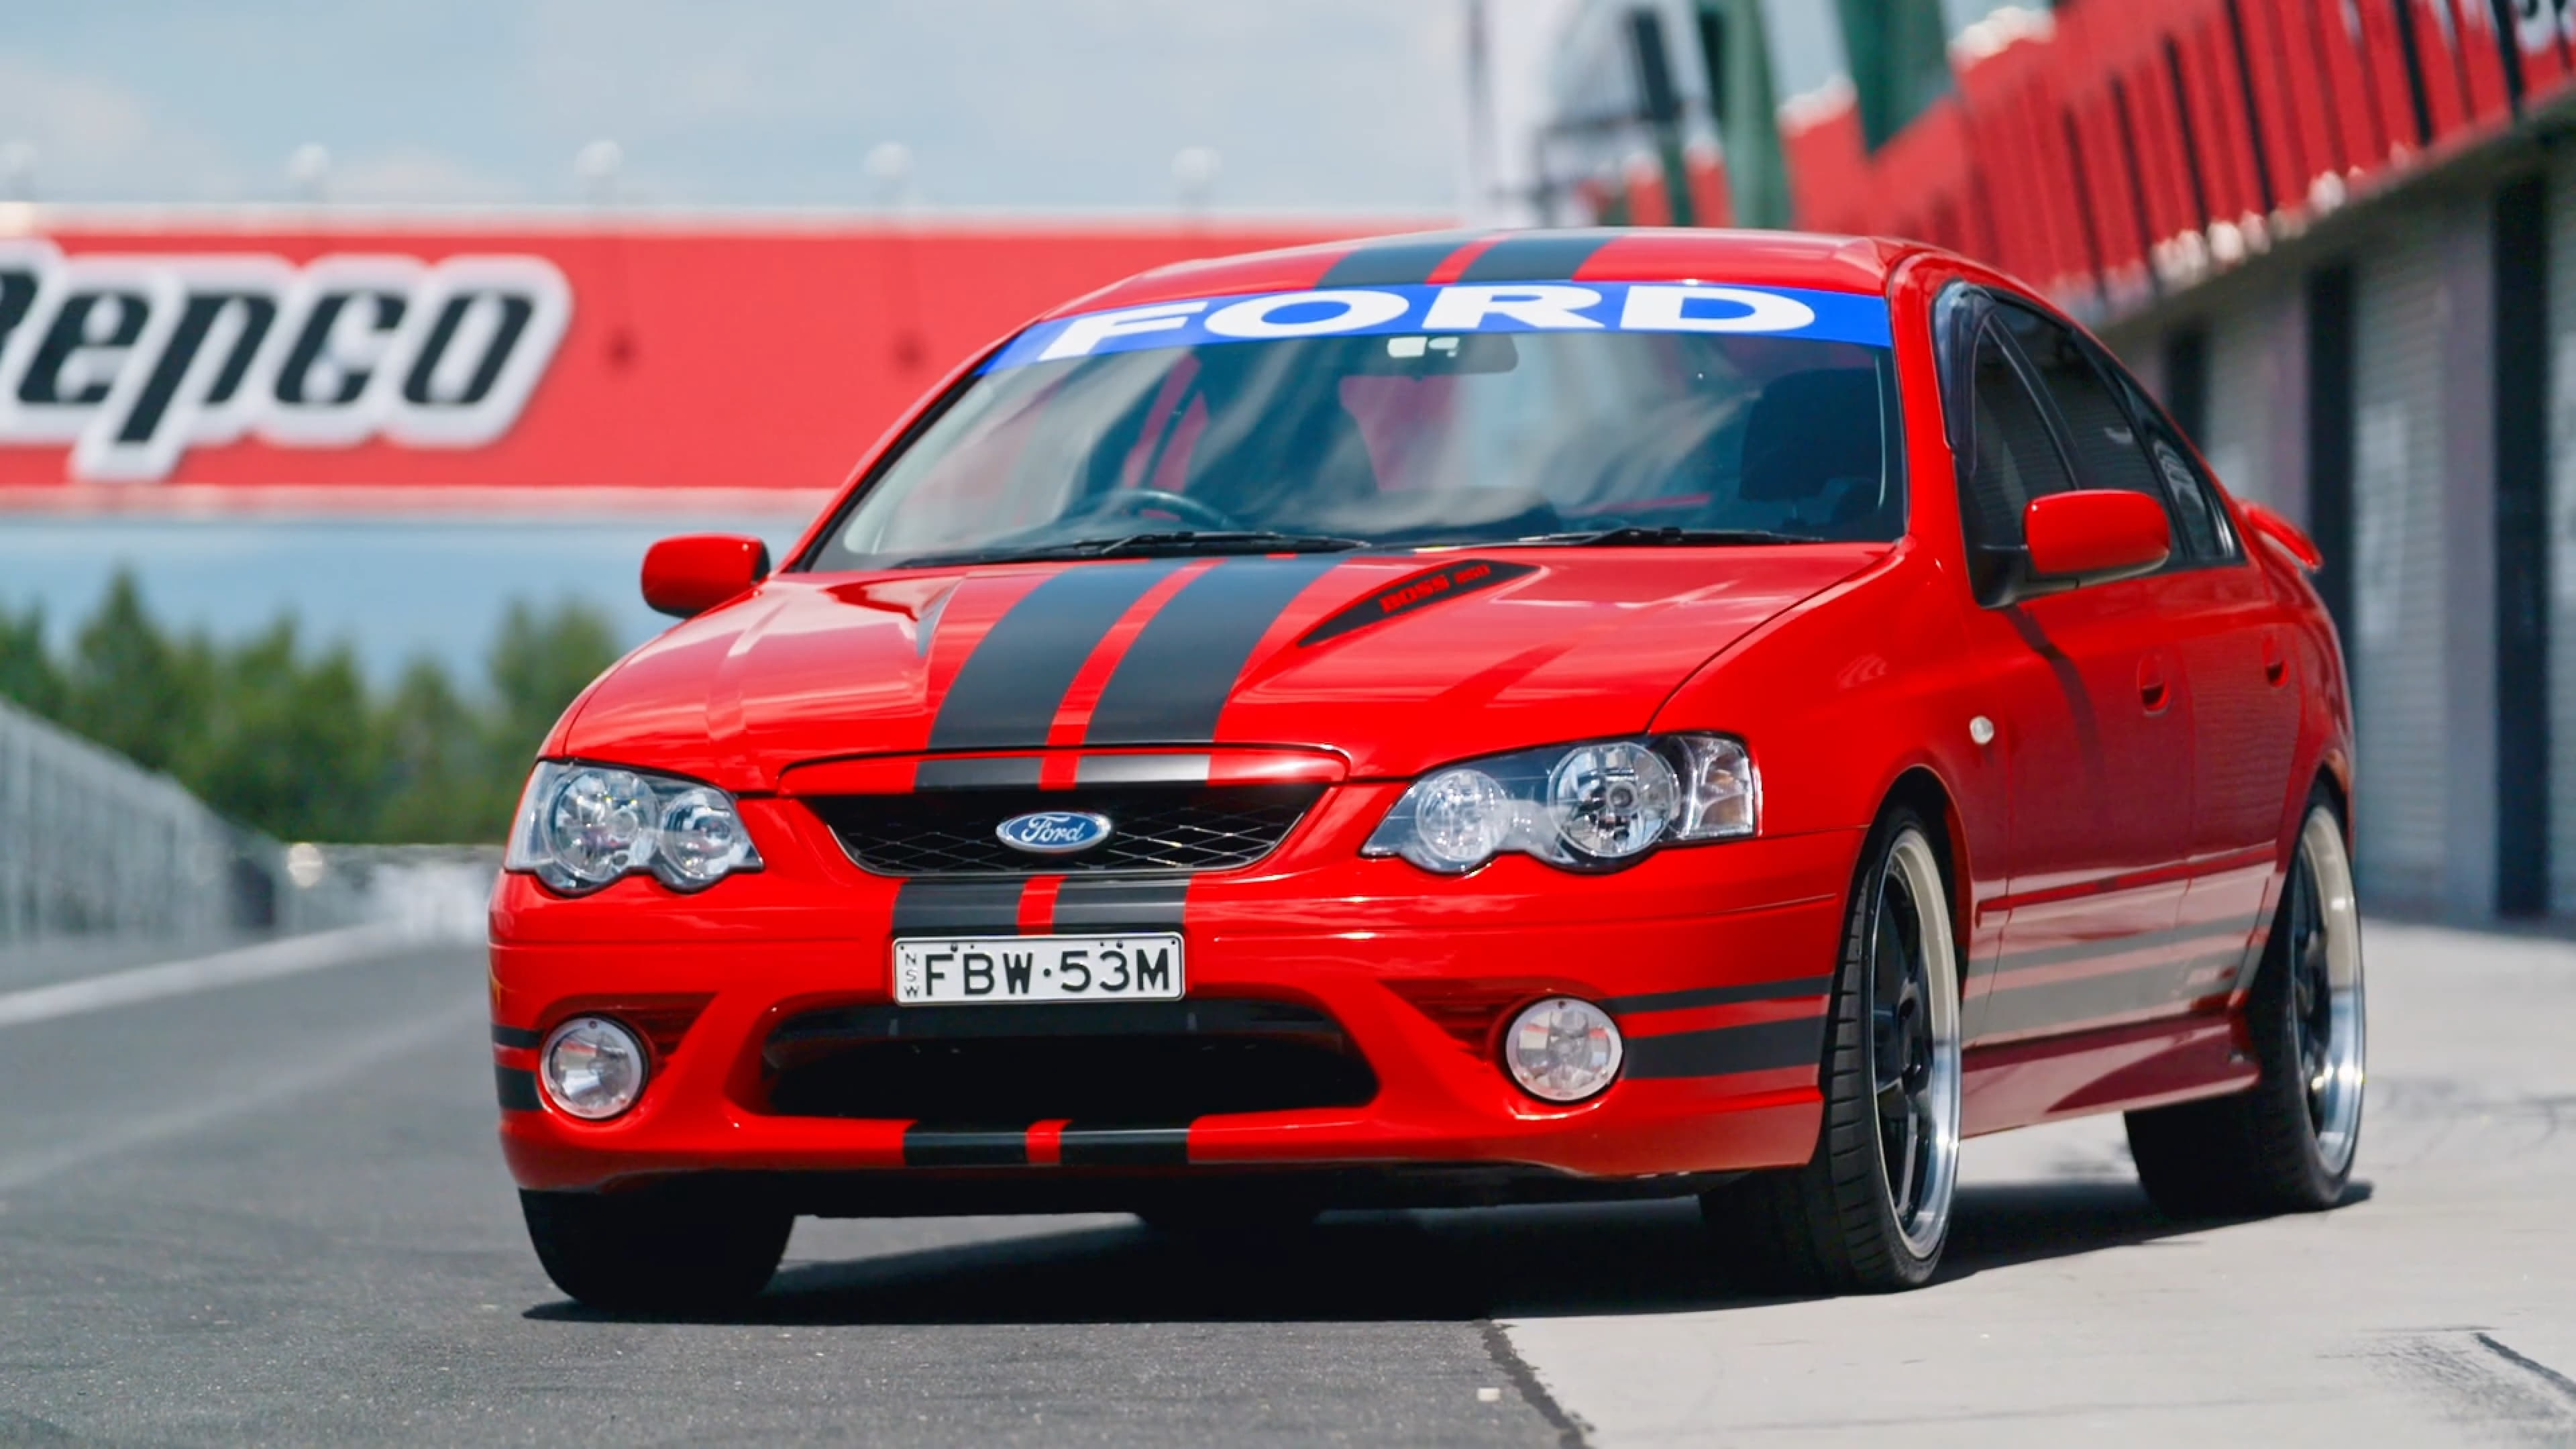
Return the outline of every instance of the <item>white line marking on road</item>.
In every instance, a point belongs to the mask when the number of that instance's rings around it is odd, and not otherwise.
[[[263,943],[203,957],[125,970],[0,995],[0,1028],[50,1020],[232,985],[327,969],[385,953],[413,939],[395,925],[371,924]]]
[[[473,1001],[414,1020],[402,1029],[386,1032],[355,1031],[338,1033],[348,1039],[339,1049],[264,1078],[255,1086],[89,1133],[77,1141],[0,1160],[0,1196],[95,1161],[177,1138],[195,1135],[226,1120],[279,1105],[358,1072],[394,1060],[484,1021],[489,1006],[478,996]]]

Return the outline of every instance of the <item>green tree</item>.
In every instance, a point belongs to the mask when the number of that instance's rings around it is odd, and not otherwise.
[[[201,739],[213,675],[212,651],[200,637],[174,642],[151,618],[131,571],[119,569],[97,611],[77,632],[61,720],[68,726],[149,769],[170,771]]]
[[[519,600],[511,603],[488,659],[494,710],[489,738],[497,767],[515,774],[525,771],[549,730],[573,699],[618,658],[614,630],[605,615],[588,605],[568,600],[544,615]]]
[[[194,749],[180,759],[179,777],[219,812],[284,839],[356,840],[370,837],[380,798],[376,721],[354,658],[345,644],[309,661],[301,654],[293,620],[281,619],[262,634],[224,654],[218,665],[207,727]]]
[[[372,826],[375,839],[393,842],[488,842],[502,839],[515,798],[518,764],[497,759],[486,740],[486,725],[459,695],[444,669],[431,659],[417,659],[408,666],[379,716],[377,731],[381,743],[383,803]]]
[[[62,672],[45,645],[45,617],[39,605],[22,616],[0,610],[0,698],[6,698],[22,708],[51,720],[62,716],[68,688]]]
[[[290,618],[237,645],[218,647],[200,635],[172,636],[153,619],[131,574],[120,572],[61,662],[45,647],[42,615],[0,613],[0,693],[152,768],[167,771],[221,814],[281,839],[491,844],[500,841],[535,749],[569,703],[618,653],[611,623],[597,610],[570,601],[544,612],[513,602],[488,656],[488,695],[469,700],[433,660],[415,660],[384,699],[373,698],[346,644],[308,655]]]

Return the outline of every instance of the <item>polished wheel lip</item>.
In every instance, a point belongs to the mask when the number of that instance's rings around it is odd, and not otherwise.
[[[1916,1258],[1929,1257],[1944,1241],[1955,1192],[1961,1116],[1961,1048],[1955,950],[1943,874],[1930,844],[1919,830],[1908,828],[1892,842],[1872,900],[1867,967],[1870,1091],[1883,1193],[1899,1238]],[[1889,1020],[1878,1011],[1879,952],[1888,944],[1907,945],[1888,919],[1891,906],[1908,914],[1916,928],[1905,970],[1908,986]],[[1914,1150],[1891,1153],[1886,1098],[1899,1098],[1913,1135],[1898,1137]],[[1902,1065],[1888,1081],[1882,1060],[1891,1030],[1903,1041]]]
[[[2365,998],[2358,910],[2351,865],[2340,823],[2331,812],[2320,807],[2310,813],[2301,831],[2289,910],[2290,938],[2283,957],[2290,972],[2292,1025],[2303,1090],[2320,1164],[2331,1177],[2347,1172],[2355,1154],[2366,1079]],[[2324,982],[2323,1012],[2301,1010],[2303,993],[2313,1006],[2318,978]]]

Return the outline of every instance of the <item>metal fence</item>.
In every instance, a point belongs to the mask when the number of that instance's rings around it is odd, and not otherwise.
[[[285,884],[278,844],[226,822],[173,781],[0,701],[0,945],[73,935],[207,936],[321,924],[299,918],[328,910],[326,902],[298,902]]]

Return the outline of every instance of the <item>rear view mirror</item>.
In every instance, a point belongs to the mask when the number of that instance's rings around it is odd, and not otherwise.
[[[709,534],[680,536],[658,541],[649,548],[642,565],[641,588],[646,603],[657,611],[686,619],[739,595],[766,577],[771,566],[766,544],[757,537]]]
[[[2161,569],[2171,554],[2170,521],[2162,503],[2147,494],[2120,490],[2079,490],[2034,498],[2024,511],[2024,535],[2031,583],[2044,587],[2073,588],[2140,576]]]

